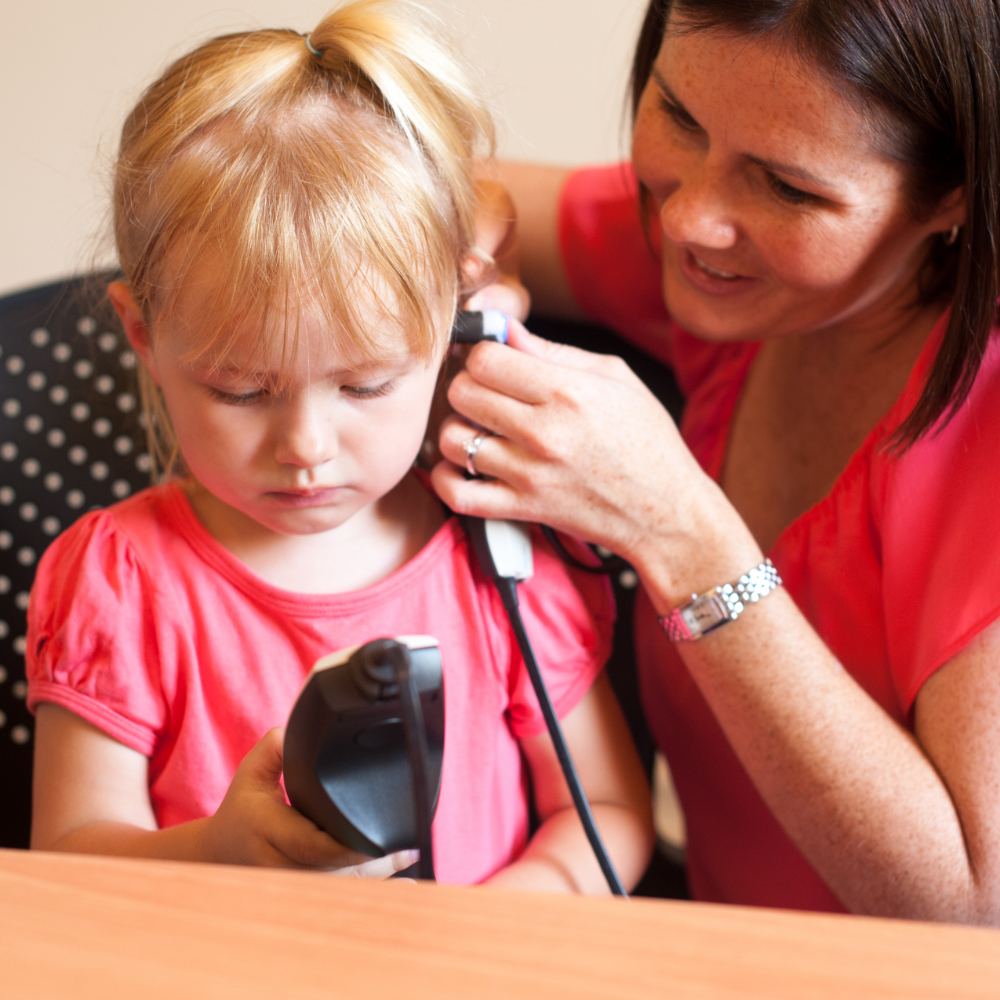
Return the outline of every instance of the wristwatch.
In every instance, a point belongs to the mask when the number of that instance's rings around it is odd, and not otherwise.
[[[697,640],[714,629],[736,620],[749,603],[755,603],[781,585],[782,581],[770,559],[765,561],[747,572],[734,582],[715,587],[701,595],[693,594],[691,601],[674,609],[667,615],[658,618],[658,622],[672,642]]]

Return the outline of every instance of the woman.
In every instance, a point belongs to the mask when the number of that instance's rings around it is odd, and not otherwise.
[[[640,38],[634,70],[633,164],[648,228],[642,233],[629,170],[562,172],[511,167],[505,177],[520,211],[525,280],[541,310],[601,319],[672,365],[688,398],[681,434],[622,363],[515,334],[517,352],[480,344],[449,394],[461,417],[446,423],[435,483],[446,503],[463,512],[543,521],[616,551],[634,564],[645,586],[636,621],[640,675],[649,722],[670,763],[689,824],[689,876],[697,899],[984,923],[1000,922],[1000,527],[993,508],[1000,415],[1000,352],[992,332],[996,319],[1000,109],[998,13],[987,0],[652,0]],[[750,577],[759,597],[720,609],[693,599],[759,568]],[[474,448],[473,467],[493,480],[466,481],[460,473],[478,424],[495,433]],[[766,555],[785,583],[776,588]]]

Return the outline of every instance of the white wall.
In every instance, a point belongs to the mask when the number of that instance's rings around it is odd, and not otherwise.
[[[201,0],[96,0],[72,4],[62,0],[6,3],[0,49],[0,294],[112,261],[104,234],[107,178],[121,121],[144,87],[173,58],[215,33],[260,26],[309,30],[327,8],[326,0],[241,0],[226,8]],[[640,0],[427,0],[444,11],[466,53],[477,62],[501,120],[501,153],[507,156],[569,164],[614,159],[626,148],[621,127],[629,57],[645,4]]]

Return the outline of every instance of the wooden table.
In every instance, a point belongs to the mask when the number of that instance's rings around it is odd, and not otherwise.
[[[568,898],[406,883],[359,883],[320,874],[0,851],[0,998],[61,998],[161,998],[236,1000],[300,998],[573,998],[619,997],[694,998],[929,998],[1000,997],[1000,931],[661,901]]]

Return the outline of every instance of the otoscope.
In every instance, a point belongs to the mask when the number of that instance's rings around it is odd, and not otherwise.
[[[436,641],[427,636],[374,641],[327,657],[316,665],[289,718],[285,744],[285,784],[292,805],[345,844],[372,856],[419,844],[421,877],[434,878],[430,825],[437,802],[443,750],[444,722],[441,663]],[[482,572],[496,587],[514,634],[583,828],[613,895],[628,897],[599,833],[519,611],[517,584],[533,576],[533,554],[528,524],[459,515]],[[508,317],[496,310],[458,313],[453,328],[453,343],[472,344],[485,340],[507,343]],[[549,526],[541,526],[546,538],[563,560],[586,572],[605,572],[573,557]],[[413,813],[398,808],[406,784],[411,792]],[[404,747],[409,767],[402,763]]]

